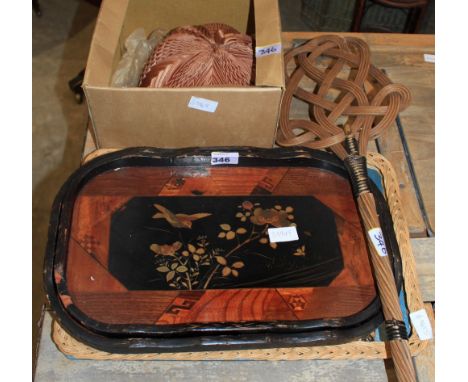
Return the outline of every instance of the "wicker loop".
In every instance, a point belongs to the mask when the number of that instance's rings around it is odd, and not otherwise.
[[[403,85],[393,84],[385,74],[370,63],[370,53],[368,45],[360,39],[335,36],[320,36],[290,51],[285,55],[286,79],[286,87],[281,106],[277,144],[284,146],[301,145],[316,149],[331,148],[342,160],[347,154],[341,144],[347,138],[342,126],[346,126],[354,137],[358,137],[360,155],[366,155],[368,141],[377,137],[394,121],[397,115],[409,105],[411,98],[409,90]],[[290,110],[294,97],[309,104],[310,120],[290,120]],[[292,72],[288,74],[288,64],[294,60],[296,65]],[[305,86],[313,86],[313,90],[306,90]]]
[[[403,321],[395,320],[386,320],[385,323],[385,330],[388,340],[406,340],[408,339],[408,335],[405,324]]]

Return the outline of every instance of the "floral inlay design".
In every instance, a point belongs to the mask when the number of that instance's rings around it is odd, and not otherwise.
[[[244,256],[266,256],[260,253],[251,253],[245,250],[249,244],[256,242],[264,245],[268,245],[275,251],[278,247],[278,243],[271,243],[268,236],[268,228],[276,228],[294,226],[294,207],[277,205],[271,206],[266,206],[246,200],[239,205],[234,213],[236,223],[218,223],[217,240],[227,241],[223,248],[211,246],[209,238],[205,235],[201,235],[187,242],[177,240],[170,244],[152,243],[149,248],[154,257],[155,268],[158,273],[163,275],[168,286],[175,289],[207,289],[216,278],[238,278],[245,268]],[[161,204],[153,204],[157,211],[154,215],[153,219],[164,219],[173,227],[181,229],[191,229],[197,220],[213,215],[205,212],[193,214],[175,214]],[[306,248],[304,244],[294,251],[290,256],[307,256]]]

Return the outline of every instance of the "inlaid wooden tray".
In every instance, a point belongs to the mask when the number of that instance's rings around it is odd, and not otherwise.
[[[57,196],[52,212],[45,266],[45,284],[49,300],[58,320],[77,339],[96,348],[117,353],[166,352],[331,344],[366,336],[383,321],[370,267],[365,239],[345,169],[336,158],[323,152],[304,149],[285,149],[221,148],[167,150],[144,148],[133,148],[101,156],[89,162],[72,175]],[[386,241],[392,256],[397,283],[401,284],[401,264],[390,215],[380,192],[373,185]],[[212,151],[239,152],[239,164],[211,165]],[[274,242],[268,230],[285,227],[297,231],[297,240]]]

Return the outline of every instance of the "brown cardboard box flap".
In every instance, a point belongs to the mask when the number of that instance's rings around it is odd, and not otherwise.
[[[176,27],[186,25],[197,25],[215,22],[222,22],[231,26],[242,32],[246,32],[249,13],[249,6],[250,0],[231,0],[227,1],[219,0],[125,0],[129,2],[124,23],[122,29],[121,39],[122,43],[136,28],[144,28],[148,35],[156,28],[168,31]]]
[[[129,0],[104,0],[99,13],[93,35],[84,78],[83,85],[85,87],[89,84],[96,86],[108,86],[113,73],[114,65],[116,58],[116,50],[118,50],[121,31]]]
[[[281,28],[279,8],[276,0],[254,0],[255,14],[256,47],[265,47],[277,44],[281,44]],[[282,52],[278,54],[256,57],[256,86],[273,86],[284,87],[284,69]]]

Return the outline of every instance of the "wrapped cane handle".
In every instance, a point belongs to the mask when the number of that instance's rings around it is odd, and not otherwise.
[[[409,348],[406,331],[404,327],[402,313],[400,307],[398,294],[389,258],[377,245],[376,246],[368,233],[367,239],[376,281],[386,323],[387,334],[389,334],[389,340],[390,348],[397,376],[400,382],[416,382],[416,375]],[[358,209],[359,209],[366,232],[377,232],[380,225],[376,209],[376,205],[372,193],[368,192],[363,192],[357,196]]]

